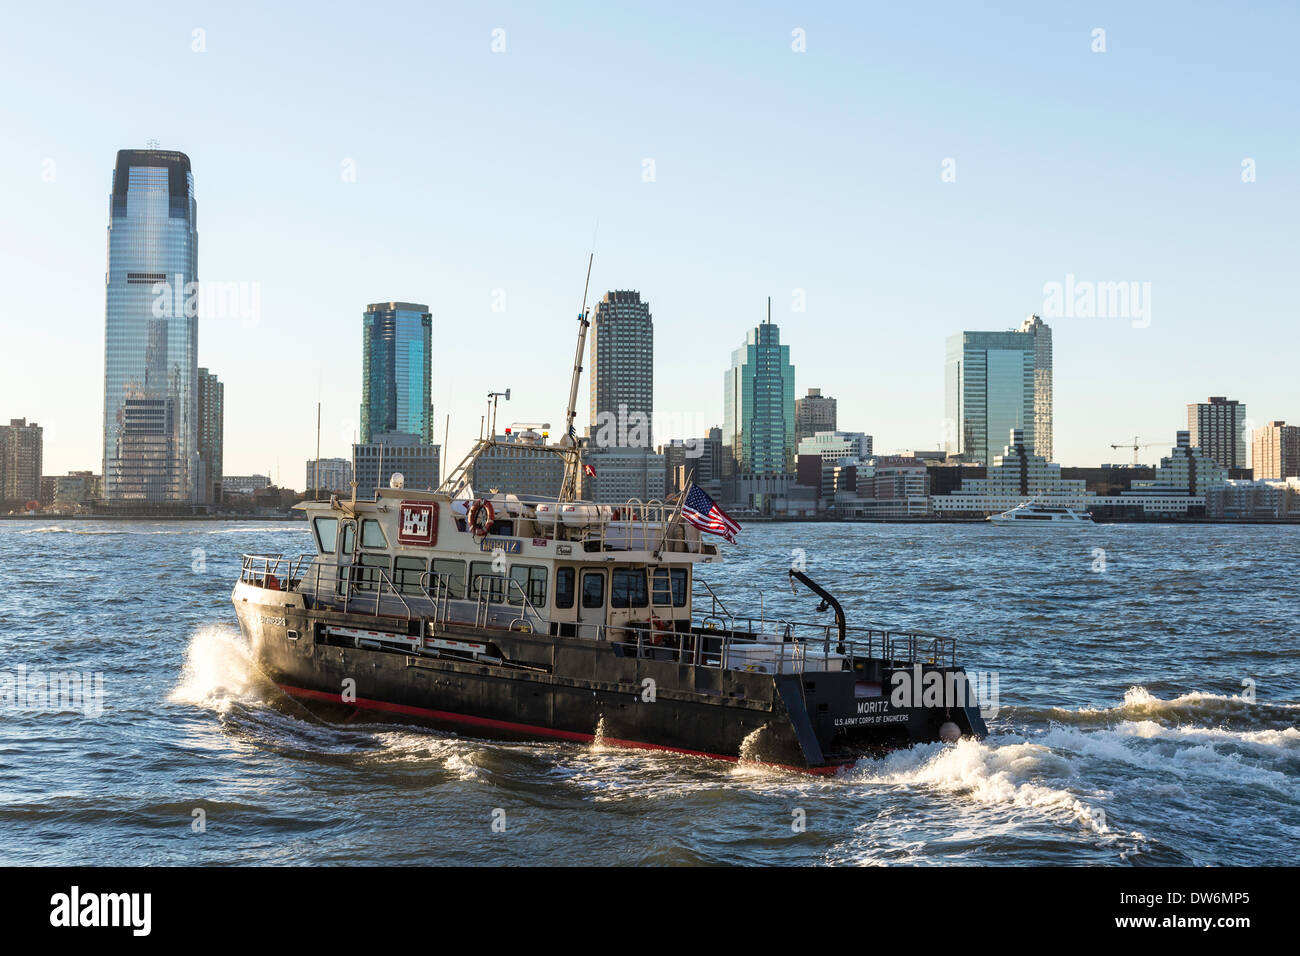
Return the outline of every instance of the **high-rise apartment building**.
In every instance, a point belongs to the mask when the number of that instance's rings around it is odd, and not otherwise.
[[[370,304],[363,315],[362,389],[360,442],[353,446],[353,470],[359,496],[372,497],[379,487],[388,487],[395,473],[402,474],[406,489],[434,489],[440,484],[440,447],[433,443],[433,410],[431,400],[432,317],[427,305],[394,301]]]
[[[151,505],[199,502],[204,499],[198,443],[197,390],[197,256],[196,205],[190,161],[184,153],[155,149],[118,151],[110,199],[106,285],[105,371],[103,418],[103,492],[109,504]]]
[[[768,320],[747,332],[745,342],[732,353],[732,364],[724,376],[723,465],[729,472],[744,475],[793,474],[795,462],[794,367],[791,363],[789,346],[780,344],[779,327],[770,321],[770,314]]]
[[[40,500],[43,462],[43,429],[35,422],[28,423],[25,419],[12,419],[8,426],[0,426],[0,501],[23,504],[30,500]]]
[[[1245,434],[1246,405],[1222,396],[1211,396],[1205,403],[1190,403],[1187,407],[1189,437],[1192,447],[1199,448],[1211,459],[1226,469],[1247,468]]]
[[[795,442],[811,437],[819,432],[833,432],[837,430],[837,420],[836,399],[822,396],[820,388],[808,388],[806,396],[795,400]]]
[[[224,411],[224,384],[206,368],[200,366],[197,377],[198,450],[201,472],[201,501],[213,504],[220,504],[222,500]]]
[[[949,431],[946,452],[972,462],[991,463],[1003,447],[1004,437],[1014,429],[1021,431],[1025,448],[1050,461],[1052,410],[1052,354],[1050,330],[1037,316],[1030,316],[1017,331],[991,332],[967,331],[948,337],[945,369],[945,407]]]
[[[433,412],[431,398],[431,342],[432,318],[428,306],[409,302],[385,302],[368,305],[363,317],[363,374],[360,419],[360,445],[371,444],[379,433],[392,432],[412,435],[428,445],[433,442]]]
[[[1287,425],[1281,420],[1275,420],[1262,427],[1255,429],[1253,434],[1252,465],[1254,479],[1283,479],[1300,476],[1300,426]]]
[[[595,307],[590,332],[589,360],[591,441],[602,447],[652,447],[654,345],[653,322],[648,302],[643,302],[638,291],[618,290],[607,292]]]

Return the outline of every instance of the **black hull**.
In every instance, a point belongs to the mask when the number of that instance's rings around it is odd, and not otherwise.
[[[734,761],[742,759],[806,771],[831,772],[858,759],[919,742],[937,740],[943,723],[954,722],[963,734],[983,736],[986,730],[976,708],[894,708],[881,696],[864,698],[858,689],[860,676],[850,671],[773,675],[627,656],[620,645],[582,639],[520,634],[499,629],[447,628],[439,638],[486,643],[508,664],[462,659],[383,647],[360,646],[327,633],[329,626],[378,629],[417,635],[420,623],[258,601],[267,594],[259,590],[235,600],[241,627],[251,644],[259,669],[292,697],[332,714],[363,709],[490,737],[561,740],[667,750]],[[926,668],[959,673],[963,687],[967,679],[959,668]]]

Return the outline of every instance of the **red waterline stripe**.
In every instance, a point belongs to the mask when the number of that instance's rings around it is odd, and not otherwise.
[[[297,687],[285,684],[276,684],[280,689],[290,695],[350,706],[519,733],[537,735],[574,742],[591,743],[597,739],[594,735],[450,712],[359,697],[354,701],[343,702],[339,694]],[[631,749],[656,750],[739,763],[739,757],[635,741],[604,737],[600,743]],[[833,774],[846,764],[813,768],[755,761],[762,765],[818,775]]]

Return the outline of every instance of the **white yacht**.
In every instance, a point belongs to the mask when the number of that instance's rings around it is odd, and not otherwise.
[[[987,521],[1000,525],[1043,523],[1077,525],[1090,525],[1095,523],[1088,512],[1078,512],[1065,506],[1042,504],[1041,495],[1035,497],[1008,511],[987,517]]]

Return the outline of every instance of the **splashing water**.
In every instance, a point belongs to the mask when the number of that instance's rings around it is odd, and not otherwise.
[[[168,701],[209,708],[224,714],[237,700],[266,699],[274,686],[256,667],[250,649],[240,634],[228,625],[204,626],[193,634],[185,653],[185,661],[179,681],[168,697]]]

